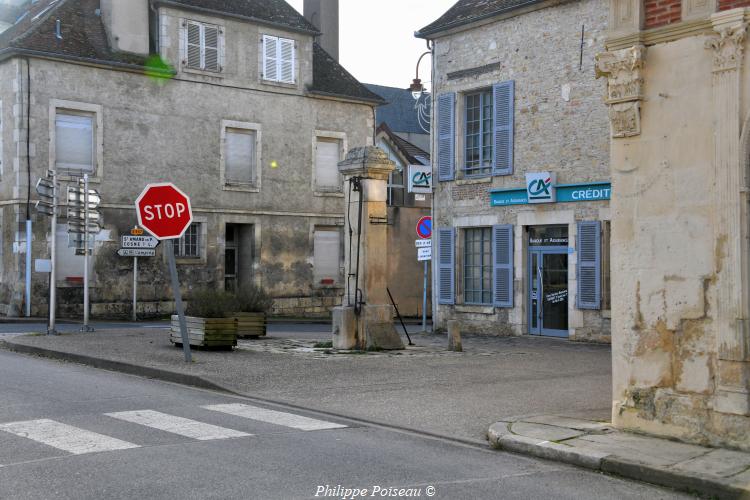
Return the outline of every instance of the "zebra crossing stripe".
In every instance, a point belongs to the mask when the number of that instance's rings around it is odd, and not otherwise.
[[[139,448],[138,445],[47,419],[40,419],[28,421],[0,424],[0,431],[5,431],[20,437],[26,438],[76,455],[126,449]]]
[[[342,428],[346,428],[346,425],[338,424],[306,417],[289,413],[271,410],[244,404],[222,404],[205,406],[201,408],[250,419],[306,431],[310,431]]]
[[[149,427],[202,441],[243,437],[251,436],[251,434],[197,421],[152,410],[139,410],[126,412],[106,413],[105,415],[121,420]]]

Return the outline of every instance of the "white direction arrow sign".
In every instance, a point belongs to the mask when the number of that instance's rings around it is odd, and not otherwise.
[[[120,257],[154,257],[156,253],[155,249],[141,248],[120,248],[117,253]]]
[[[139,248],[152,249],[157,247],[160,241],[151,236],[129,236],[125,235],[121,237],[121,247],[126,248]]]

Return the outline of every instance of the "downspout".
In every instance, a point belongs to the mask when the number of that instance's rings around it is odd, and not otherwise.
[[[431,96],[432,94],[431,104],[432,108],[430,114],[430,143],[431,157],[433,186],[430,211],[433,231],[432,238],[431,282],[432,282],[431,294],[432,324],[432,332],[434,333],[437,320],[436,280],[435,263],[437,256],[437,248],[435,243],[437,238],[435,232],[436,224],[435,213],[436,185],[434,180],[436,179],[434,164],[437,157],[436,153],[435,130],[436,103],[437,101],[435,93],[436,87],[436,69],[435,46],[434,42],[427,38],[426,42],[428,48],[431,52]]]
[[[26,212],[26,245],[25,280],[25,317],[31,317],[31,296],[32,242],[33,232],[30,214],[31,180],[31,160],[30,153],[31,129],[30,125],[31,95],[30,60],[27,56],[26,60],[27,72],[27,82],[26,137],[27,167],[27,189]]]

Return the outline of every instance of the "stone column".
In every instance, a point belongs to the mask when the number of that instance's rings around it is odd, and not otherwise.
[[[714,14],[711,18],[716,35],[707,40],[706,47],[713,51],[714,60],[713,75],[714,117],[715,126],[714,143],[715,216],[714,231],[716,268],[715,299],[717,329],[718,376],[714,407],[718,412],[737,415],[750,415],[750,351],[747,315],[748,292],[747,287],[747,223],[747,189],[744,168],[744,160],[740,158],[741,115],[740,106],[742,64],[747,27],[744,17],[744,8]]]
[[[373,146],[352,149],[345,160],[339,163],[339,169],[343,177],[345,194],[347,202],[345,220],[345,259],[346,287],[342,306],[333,310],[333,346],[340,349],[403,349],[404,345],[394,327],[393,319],[395,311],[387,294],[388,223],[387,216],[387,182],[390,173],[395,169],[395,165],[382,150]]]

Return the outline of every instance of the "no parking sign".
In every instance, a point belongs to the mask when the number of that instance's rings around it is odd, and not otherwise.
[[[425,216],[420,218],[416,226],[416,232],[420,239],[430,239],[432,235],[432,218],[429,216]]]

